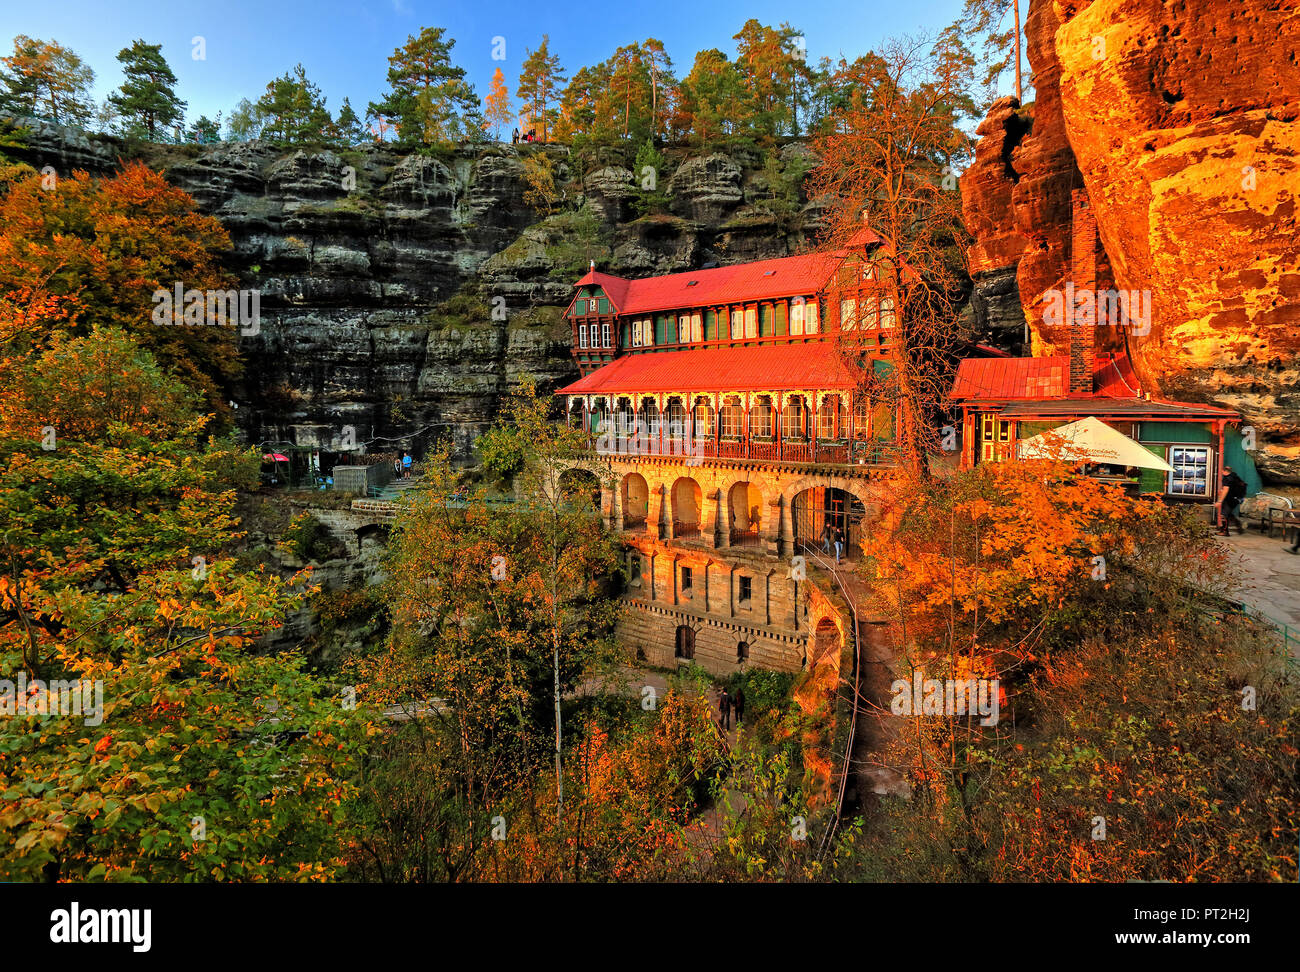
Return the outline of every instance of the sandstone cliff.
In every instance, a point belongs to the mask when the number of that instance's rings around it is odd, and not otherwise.
[[[638,218],[633,204],[641,192],[629,169],[616,164],[582,166],[564,146],[475,145],[440,154],[401,154],[373,145],[353,150],[292,150],[254,142],[189,146],[146,146],[139,152],[225,226],[234,244],[229,260],[244,286],[261,290],[261,334],[240,339],[247,366],[238,418],[250,440],[328,445],[348,424],[377,451],[399,444],[421,452],[440,436],[452,440],[457,459],[469,460],[472,441],[495,414],[502,396],[526,373],[537,377],[545,390],[577,376],[560,312],[590,260],[609,272],[641,275],[790,254],[816,223],[817,210],[796,197],[776,200],[754,157],[676,155],[664,180],[667,210]],[[110,172],[128,149],[119,141],[31,120],[25,161],[61,171]],[[551,158],[561,190],[554,214],[544,214],[525,203],[525,161],[543,152]],[[783,152],[783,165],[805,150],[796,144]]]
[[[1069,258],[1069,190],[1082,184],[1093,199],[1102,240],[1116,287],[1151,291],[1152,319],[1150,333],[1129,335],[1129,346],[1147,388],[1166,395],[1235,407],[1257,431],[1259,467],[1272,480],[1300,484],[1300,370],[1296,358],[1300,320],[1300,251],[1296,209],[1300,186],[1300,5],[1294,0],[1032,0],[1026,20],[1027,49],[1037,92],[1029,133],[1012,120],[1016,106],[1004,98],[981,127],[977,160],[962,181],[967,224],[978,240],[971,259],[978,282],[1015,272],[1022,306],[1038,354],[1060,350],[1063,338],[1042,323],[1041,294],[1066,276]]]

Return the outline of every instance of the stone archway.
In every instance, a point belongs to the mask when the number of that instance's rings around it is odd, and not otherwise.
[[[649,487],[644,477],[637,473],[630,473],[624,477],[620,486],[624,530],[643,529],[646,524],[649,507]]]
[[[680,477],[674,483],[671,490],[671,515],[673,526],[673,538],[680,538],[700,535],[702,501],[702,490],[698,483],[690,477]]]
[[[861,500],[854,494],[837,487],[817,485],[806,488],[793,496],[791,503],[791,523],[796,547],[815,551],[824,554],[824,531],[828,528],[841,534],[844,541],[843,556],[851,556],[859,548],[866,526],[866,509]]]
[[[747,481],[733,483],[727,494],[728,522],[730,533],[730,544],[736,546],[758,546],[761,542],[761,528],[763,497],[756,485]]]

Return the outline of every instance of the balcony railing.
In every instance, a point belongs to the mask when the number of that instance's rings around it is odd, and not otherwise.
[[[894,442],[877,440],[822,440],[757,437],[709,437],[698,440],[689,435],[670,435],[667,431],[655,432],[643,431],[641,435],[588,437],[588,447],[602,455],[632,458],[640,456],[679,458],[684,460],[714,458],[829,465],[894,465],[897,461],[897,448]]]

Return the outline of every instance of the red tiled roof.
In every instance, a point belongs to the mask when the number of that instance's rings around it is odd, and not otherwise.
[[[1126,353],[1109,353],[1094,358],[1092,393],[1088,394],[1069,393],[1069,356],[1029,358],[972,358],[961,361],[950,398],[956,400],[1010,403],[1003,415],[1062,414],[1203,416],[1232,417],[1238,413],[1220,407],[1141,397],[1138,380]]]
[[[638,314],[663,310],[812,294],[824,286],[843,256],[819,253],[751,262],[729,266],[625,281],[625,297],[614,300],[621,314]]]
[[[568,386],[557,391],[558,395],[614,394],[667,391],[681,392],[847,388],[854,386],[853,378],[842,362],[832,341],[820,341],[806,344],[766,345],[738,348],[705,348],[664,352],[644,352],[624,355]]]
[[[592,270],[575,283],[576,287],[599,285],[614,303],[617,313],[625,315],[812,294],[826,285],[832,273],[852,248],[883,243],[883,239],[867,226],[853,234],[844,247],[830,252],[820,252],[638,279],[628,279]]]
[[[593,285],[601,287],[612,302],[617,312],[621,312],[630,280],[624,278],[596,271],[592,269],[578,281],[575,287],[579,287]]]
[[[1060,398],[1067,396],[1069,389],[1069,356],[1031,358],[968,358],[960,362],[951,397],[958,400],[988,400],[999,401],[1021,399]]]

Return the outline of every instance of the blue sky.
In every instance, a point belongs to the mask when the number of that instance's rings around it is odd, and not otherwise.
[[[288,0],[208,0],[48,0],[44,2],[6,0],[0,10],[0,46],[7,55],[17,33],[56,40],[78,52],[95,70],[97,100],[122,83],[116,53],[137,37],[161,45],[179,80],[178,94],[189,103],[188,119],[228,110],[243,97],[256,99],[268,81],[302,61],[310,78],[321,87],[333,112],[347,95],[359,113],[384,91],[387,60],[393,49],[424,26],[443,26],[457,42],[453,53],[482,98],[496,66],[501,66],[512,92],[525,52],[547,34],[566,71],[602,60],[623,44],[653,36],[663,41],[679,76],[689,70],[696,51],[713,47],[734,54],[733,36],[749,16],[774,26],[786,20],[806,33],[809,59],[859,55],[893,36],[935,33],[956,18],[962,0],[835,0],[716,2],[693,0],[605,0],[553,3],[542,0],[451,0],[439,3],[422,0]],[[505,37],[505,61],[492,60],[493,37]],[[192,41],[196,36],[205,39],[206,59],[194,59]]]

